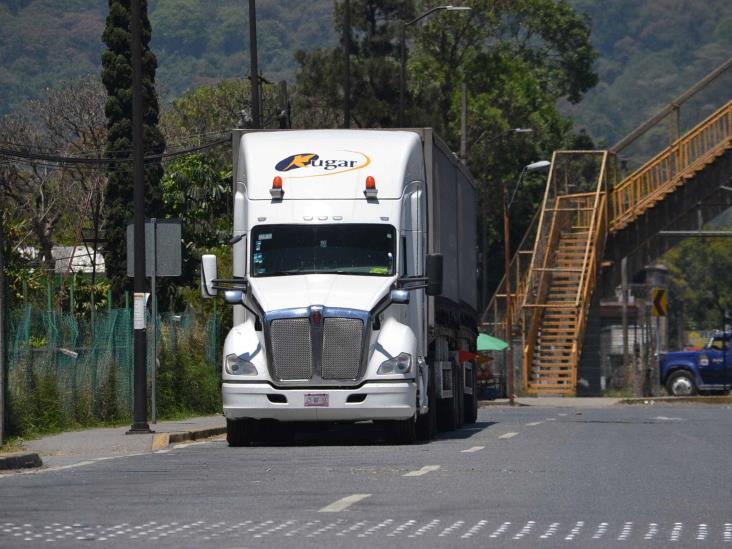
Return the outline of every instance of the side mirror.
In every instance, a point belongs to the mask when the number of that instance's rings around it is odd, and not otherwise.
[[[405,290],[392,290],[390,294],[390,299],[392,303],[399,304],[408,304],[410,301],[410,296],[409,291]]]
[[[201,270],[201,294],[203,298],[211,298],[217,295],[217,290],[213,288],[217,275],[217,259],[215,255],[207,255],[202,255]]]
[[[240,290],[225,290],[224,293],[224,302],[228,304],[235,305],[240,305],[244,303],[244,292]]]
[[[426,295],[433,296],[440,295],[442,292],[443,278],[443,256],[439,254],[429,254],[426,259],[426,276],[428,280],[426,291]]]

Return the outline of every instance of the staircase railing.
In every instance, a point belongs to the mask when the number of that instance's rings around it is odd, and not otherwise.
[[[534,242],[540,213],[538,210],[516,251],[509,265],[511,297],[509,301],[514,326],[520,319],[517,313],[524,299],[526,291],[526,284],[532,256]],[[483,314],[481,321],[482,328],[488,332],[502,338],[506,332],[505,320],[506,314],[505,272],[496,290]]]
[[[732,101],[730,101],[666,149],[651,159],[613,188],[611,195],[611,211],[610,230],[619,230],[637,218],[647,209],[683,183],[685,177],[691,176],[709,161],[714,158],[732,145]]]

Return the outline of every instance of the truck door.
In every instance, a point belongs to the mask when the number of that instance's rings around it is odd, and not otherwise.
[[[424,271],[426,248],[426,214],[424,184],[420,182],[413,182],[406,187],[402,211],[401,235],[402,251],[402,260],[400,264],[400,274],[410,276],[419,276],[424,275]],[[421,356],[426,356],[426,296],[424,290],[416,290],[411,293],[409,309],[408,322],[414,331],[417,338],[419,352]]]
[[[726,356],[729,352],[727,341],[721,337],[714,337],[707,346],[703,354],[707,356],[709,363],[705,366],[700,362],[699,370],[702,380],[705,385],[714,385],[728,383],[725,361],[729,360]]]

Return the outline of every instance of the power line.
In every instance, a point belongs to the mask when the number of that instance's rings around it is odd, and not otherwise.
[[[29,151],[24,151],[0,147],[0,156],[25,160],[34,160],[59,164],[72,165],[104,165],[126,163],[132,162],[132,158],[96,158],[54,155]],[[144,162],[152,162],[166,158],[171,158],[185,155],[210,149],[230,142],[229,137],[219,139],[203,145],[159,154],[144,156]]]

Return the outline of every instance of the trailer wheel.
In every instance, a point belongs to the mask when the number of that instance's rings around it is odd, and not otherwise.
[[[435,437],[437,426],[437,402],[434,372],[434,366],[430,366],[430,371],[427,391],[429,408],[428,413],[423,415],[418,416],[417,423],[417,439],[421,441],[428,441]]]
[[[471,395],[466,394],[464,398],[464,418],[465,424],[473,424],[477,421],[478,407],[477,380],[477,372],[475,367],[471,368],[472,376],[471,386],[473,390]]]
[[[258,423],[252,419],[243,419],[235,420],[227,419],[227,441],[230,447],[239,447],[249,445],[255,440],[258,433]]]

